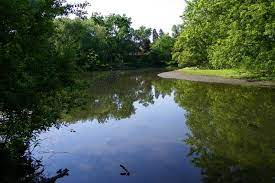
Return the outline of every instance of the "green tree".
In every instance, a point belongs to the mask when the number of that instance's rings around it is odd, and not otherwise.
[[[7,93],[17,91],[28,89],[36,90],[38,89],[46,90],[50,87],[58,87],[63,84],[67,84],[73,81],[73,73],[75,69],[73,62],[58,57],[51,38],[54,32],[54,28],[53,19],[57,16],[65,15],[71,13],[75,13],[79,15],[83,15],[82,11],[74,8],[74,6],[69,4],[64,6],[61,0],[50,0],[46,1],[40,0],[35,1],[23,0],[12,0],[10,1],[1,1],[0,3],[1,10],[0,15],[1,19],[0,34],[1,38],[0,47],[0,89],[0,93],[5,97]]]
[[[275,73],[274,44],[274,32],[272,26],[272,22],[274,22],[274,2],[270,0],[264,1],[253,1],[247,0],[243,2],[235,0],[232,1],[228,0],[208,1],[204,0],[190,0],[183,16],[184,21],[182,25],[183,29],[181,33],[178,37],[174,49],[173,58],[177,60],[180,66],[197,66],[214,68],[218,69],[227,68],[235,68],[248,70],[252,72],[256,72],[263,75],[271,75]]]
[[[163,36],[164,35],[166,34],[164,32],[161,28],[159,31],[159,37]]]
[[[174,38],[173,38],[168,35],[164,35],[160,37],[151,45],[151,54],[155,61],[156,62],[161,65],[170,64],[172,64],[172,56],[171,54],[174,43]]]
[[[172,37],[174,38],[178,37],[181,31],[181,25],[173,25],[172,28]]]
[[[106,54],[106,51],[108,47],[107,38],[107,31],[105,27],[100,25],[93,19],[84,19],[86,20],[78,19],[73,19],[75,20],[65,18],[55,20],[56,30],[56,34],[54,37],[57,53],[65,57],[73,59],[77,66],[83,70],[91,70],[91,69],[104,67],[108,62],[108,58]]]
[[[152,35],[153,37],[153,42],[155,42],[158,38],[159,36],[156,30],[157,29],[153,29]]]
[[[150,39],[151,33],[152,32],[151,28],[146,28],[145,26],[141,26],[140,28],[134,31],[134,40],[138,46],[139,47],[139,51],[143,54],[146,52],[148,52],[150,48],[150,43],[151,43]]]

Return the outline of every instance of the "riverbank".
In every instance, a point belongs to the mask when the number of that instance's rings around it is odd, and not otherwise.
[[[247,74],[243,74],[243,75],[237,73],[231,70],[225,70],[221,71],[217,70],[206,70],[184,69],[180,69],[182,70],[178,70],[167,72],[165,72],[158,74],[159,77],[172,79],[176,79],[192,81],[211,83],[219,83],[237,85],[259,86],[268,87],[274,87],[275,89],[275,81],[273,80],[267,81],[263,81],[247,79],[248,78],[249,78]]]

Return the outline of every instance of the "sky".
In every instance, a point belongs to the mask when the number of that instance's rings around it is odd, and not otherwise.
[[[179,24],[182,22],[180,17],[184,11],[185,5],[185,0],[86,0],[88,2],[92,5],[86,8],[89,14],[94,12],[98,12],[104,15],[108,15],[112,13],[121,14],[126,14],[127,16],[132,18],[132,24],[134,28],[138,28],[142,25],[149,27],[158,29],[162,29],[166,32],[171,32],[171,29],[174,24]],[[72,3],[85,2],[85,0],[73,0],[67,0],[67,2]]]

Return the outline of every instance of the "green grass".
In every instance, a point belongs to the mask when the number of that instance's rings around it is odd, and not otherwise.
[[[214,76],[222,77],[227,78],[243,79],[258,80],[275,80],[275,77],[273,77],[267,76],[269,77],[258,75],[260,74],[256,74],[246,71],[245,71],[234,69],[225,69],[215,70],[207,69],[203,69],[187,67],[179,70],[180,71],[187,74],[195,75]]]

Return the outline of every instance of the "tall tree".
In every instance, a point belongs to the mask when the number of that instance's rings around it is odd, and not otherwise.
[[[181,25],[173,25],[172,28],[172,37],[176,38],[180,33],[181,31]]]
[[[163,36],[164,35],[166,34],[164,32],[161,28],[159,31],[159,37]]]
[[[139,29],[135,30],[134,34],[134,38],[135,42],[139,45],[139,48],[142,53],[148,52],[150,50],[150,46],[151,40],[150,42],[151,31],[152,33],[151,28],[146,28],[145,26],[141,26]]]
[[[157,33],[156,29],[153,29],[152,35],[153,37],[153,42],[155,42],[159,37],[158,33]]]
[[[175,41],[176,40],[168,35],[164,35],[160,37],[151,45],[151,52],[150,52],[153,58],[152,60],[153,60],[159,64],[159,65],[163,65],[174,64],[173,62],[172,64],[172,49]]]

